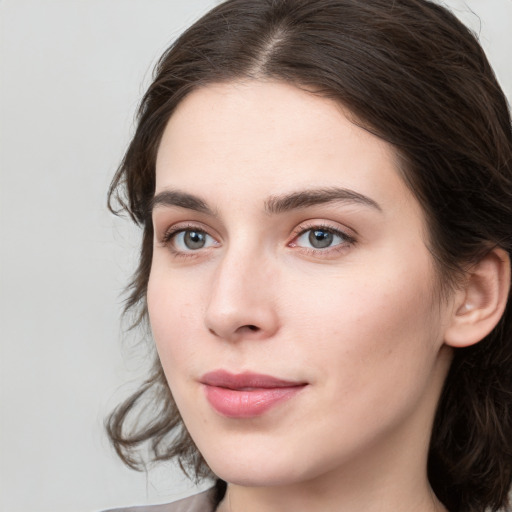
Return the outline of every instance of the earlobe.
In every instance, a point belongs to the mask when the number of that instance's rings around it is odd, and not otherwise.
[[[490,333],[498,323],[505,309],[509,294],[511,274],[510,267],[510,259],[508,253],[502,249],[496,247],[468,270],[464,287],[456,292],[456,301],[450,322],[445,332],[445,344],[454,347],[466,347],[477,343]]]

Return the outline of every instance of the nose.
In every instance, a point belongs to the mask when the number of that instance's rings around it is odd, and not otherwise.
[[[278,329],[279,325],[275,292],[275,274],[264,258],[233,251],[231,254],[226,254],[216,269],[205,314],[205,323],[208,330],[217,337],[227,341],[236,341],[244,339],[262,340],[273,336]]]

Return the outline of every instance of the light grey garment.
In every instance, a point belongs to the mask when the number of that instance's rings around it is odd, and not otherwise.
[[[189,497],[172,503],[158,505],[144,506],[139,506],[124,508],[111,509],[103,512],[214,512],[215,508],[212,497],[213,497],[214,492],[213,488],[206,491]]]

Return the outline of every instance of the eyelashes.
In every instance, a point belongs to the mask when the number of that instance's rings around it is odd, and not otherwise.
[[[285,245],[305,254],[321,257],[332,257],[341,251],[345,251],[357,242],[355,238],[344,231],[331,225],[320,222],[310,222],[296,226]],[[223,244],[203,226],[194,224],[179,224],[172,227],[165,232],[161,240],[162,246],[167,247],[175,257],[196,257],[210,252]]]
[[[175,257],[188,257],[195,256],[212,248],[220,245],[216,238],[209,234],[206,229],[199,225],[189,224],[186,225],[180,224],[169,229],[164,233],[161,242],[162,246],[168,248]]]
[[[302,225],[298,227],[298,232],[288,246],[293,247],[298,247],[312,251],[328,252],[330,250],[338,250],[347,248],[355,243],[355,238],[344,231],[329,225],[314,223],[310,225]]]
[[[220,245],[214,238],[204,231],[199,229],[193,229],[189,228],[176,231],[173,233],[166,235],[164,239],[166,244],[172,244],[175,249],[180,252],[196,251]]]

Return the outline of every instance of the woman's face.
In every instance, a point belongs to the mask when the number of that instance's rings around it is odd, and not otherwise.
[[[155,231],[154,253],[147,297],[152,329],[165,374],[188,431],[214,472],[228,481],[247,485],[292,484],[347,470],[382,473],[382,465],[399,460],[412,472],[426,457],[430,425],[451,356],[442,339],[453,306],[437,298],[432,257],[427,248],[425,219],[419,204],[400,178],[393,147],[352,123],[336,103],[279,82],[250,82],[208,86],[192,93],[179,106],[167,125],[158,154],[153,219]]]

